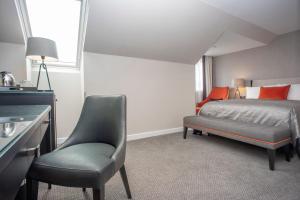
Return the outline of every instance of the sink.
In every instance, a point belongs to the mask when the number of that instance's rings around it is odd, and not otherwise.
[[[24,122],[32,121],[38,116],[32,115],[26,115],[28,116],[23,116],[5,117],[0,117],[0,138],[7,138],[12,137],[15,133],[16,131],[16,127]]]
[[[11,123],[4,123],[0,124],[0,137],[3,138],[7,138],[13,136],[15,132],[16,128],[16,124],[13,122],[9,122]]]

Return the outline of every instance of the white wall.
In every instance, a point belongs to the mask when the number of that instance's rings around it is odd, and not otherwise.
[[[6,43],[4,43],[0,42],[0,71],[7,71],[12,72],[18,82],[26,79],[26,70],[25,51],[25,46],[20,44]]]
[[[50,69],[49,71],[49,75],[51,86],[55,93],[57,98],[57,111],[56,115],[57,119],[57,126],[58,138],[63,138],[68,137],[73,130],[78,120],[81,111],[83,100],[81,86],[81,76],[79,70],[70,70],[66,71],[58,70],[54,71]],[[41,74],[40,85],[39,89],[48,89],[48,85],[45,72],[44,73],[44,69]],[[32,75],[33,83],[36,84],[37,77],[38,73],[37,69],[33,69]]]
[[[195,96],[195,84],[194,65],[190,65],[177,63],[127,57],[89,53],[90,52],[84,52],[84,88],[87,95],[98,94],[125,94],[127,97],[127,114],[128,134],[143,133],[141,132],[154,131],[182,127],[182,121],[184,116],[190,115],[194,114]]]

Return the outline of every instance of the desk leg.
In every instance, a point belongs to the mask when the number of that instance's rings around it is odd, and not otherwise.
[[[27,200],[37,200],[38,198],[38,192],[39,182],[31,179],[26,179],[26,186]]]

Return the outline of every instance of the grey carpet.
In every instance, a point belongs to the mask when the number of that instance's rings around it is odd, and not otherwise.
[[[298,157],[294,157],[290,163],[286,162],[283,155],[279,153],[276,160],[276,171],[270,171],[268,167],[267,155],[264,149],[214,136],[200,136],[189,134],[187,140],[182,140],[182,133],[174,134],[134,141],[128,143],[126,165],[129,180],[134,200],[244,200],[300,200],[300,161]],[[91,188],[84,194],[80,188],[70,188],[57,186],[53,186],[52,190],[47,190],[45,184],[41,184],[39,195],[39,199],[48,200],[67,200],[92,199]],[[127,200],[126,195],[121,180],[120,175],[116,174],[106,185],[106,200]]]

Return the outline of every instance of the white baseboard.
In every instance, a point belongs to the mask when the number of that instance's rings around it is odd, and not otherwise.
[[[145,138],[147,138],[151,137],[164,135],[169,134],[175,133],[183,131],[183,128],[181,127],[176,128],[166,129],[154,131],[143,132],[141,133],[131,134],[127,135],[127,141],[137,140]]]
[[[176,127],[178,128],[162,129],[164,130],[150,131],[144,132],[132,134],[127,135],[127,141],[130,141],[142,139],[152,137],[164,135],[169,134],[180,132],[184,131],[182,127]],[[61,144],[68,138],[66,137],[60,137],[62,138],[57,138],[57,142],[59,146]]]
[[[62,138],[57,138],[57,144],[59,145],[63,143],[68,137],[60,137]]]

